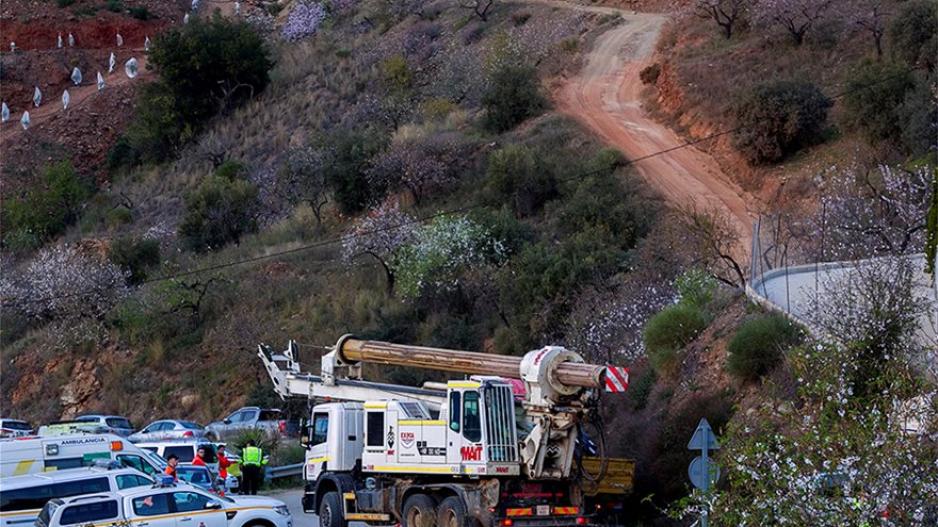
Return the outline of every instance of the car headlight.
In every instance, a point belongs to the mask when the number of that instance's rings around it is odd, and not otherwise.
[[[274,511],[279,514],[285,516],[289,516],[290,514],[289,508],[285,505],[280,505],[275,507],[274,506]]]

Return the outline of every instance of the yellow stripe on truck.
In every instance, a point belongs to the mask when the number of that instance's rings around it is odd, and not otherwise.
[[[20,460],[17,464],[14,470],[13,475],[15,476],[28,474],[35,460]]]
[[[0,512],[0,518],[29,515],[38,515],[41,509],[31,509],[29,510],[25,510],[13,512]]]

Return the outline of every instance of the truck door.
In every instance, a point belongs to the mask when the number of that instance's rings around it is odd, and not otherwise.
[[[128,521],[135,527],[176,527],[176,520],[171,511],[170,504],[171,498],[169,493],[165,492],[154,492],[154,493],[136,497],[130,499],[130,507],[125,511]]]
[[[314,411],[310,428],[309,448],[306,454],[306,481],[316,481],[322,472],[327,468],[327,464],[329,460],[328,450],[329,415],[328,411]]]
[[[449,416],[447,434],[447,463],[454,464],[466,464],[483,463],[481,401],[477,390],[451,390],[449,402]]]
[[[175,509],[175,527],[227,527],[228,522],[226,513],[223,508],[211,508],[210,503],[217,504],[217,501],[202,493],[190,491],[180,491],[172,493],[172,499]]]

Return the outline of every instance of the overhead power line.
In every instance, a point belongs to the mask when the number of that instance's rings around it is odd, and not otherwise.
[[[421,224],[443,216],[463,213],[488,206],[486,203],[477,204],[441,211],[398,224],[377,229],[339,236],[288,249],[178,272],[145,280],[140,284],[148,284],[174,280],[185,277],[263,261],[299,253],[340,243],[351,239],[399,229],[410,225]],[[684,142],[674,146],[624,161],[618,166],[630,166],[643,161],[675,151],[702,143],[745,129],[745,126],[738,126]],[[871,88],[897,78],[903,75],[893,75],[874,82],[840,91],[828,98],[836,100],[855,92]],[[40,302],[65,298],[88,295],[114,288],[112,287],[100,287],[78,292],[51,296],[30,300],[32,302]],[[607,169],[602,168],[560,179],[561,183],[588,177]]]

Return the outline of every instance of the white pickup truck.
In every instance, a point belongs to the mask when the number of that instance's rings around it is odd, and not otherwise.
[[[120,525],[130,525],[134,527],[293,527],[292,517],[286,505],[278,500],[255,496],[231,498],[216,496],[187,485],[168,484],[134,488],[113,492],[97,493],[67,498],[55,498],[46,503],[34,524],[38,527],[100,527]]]

